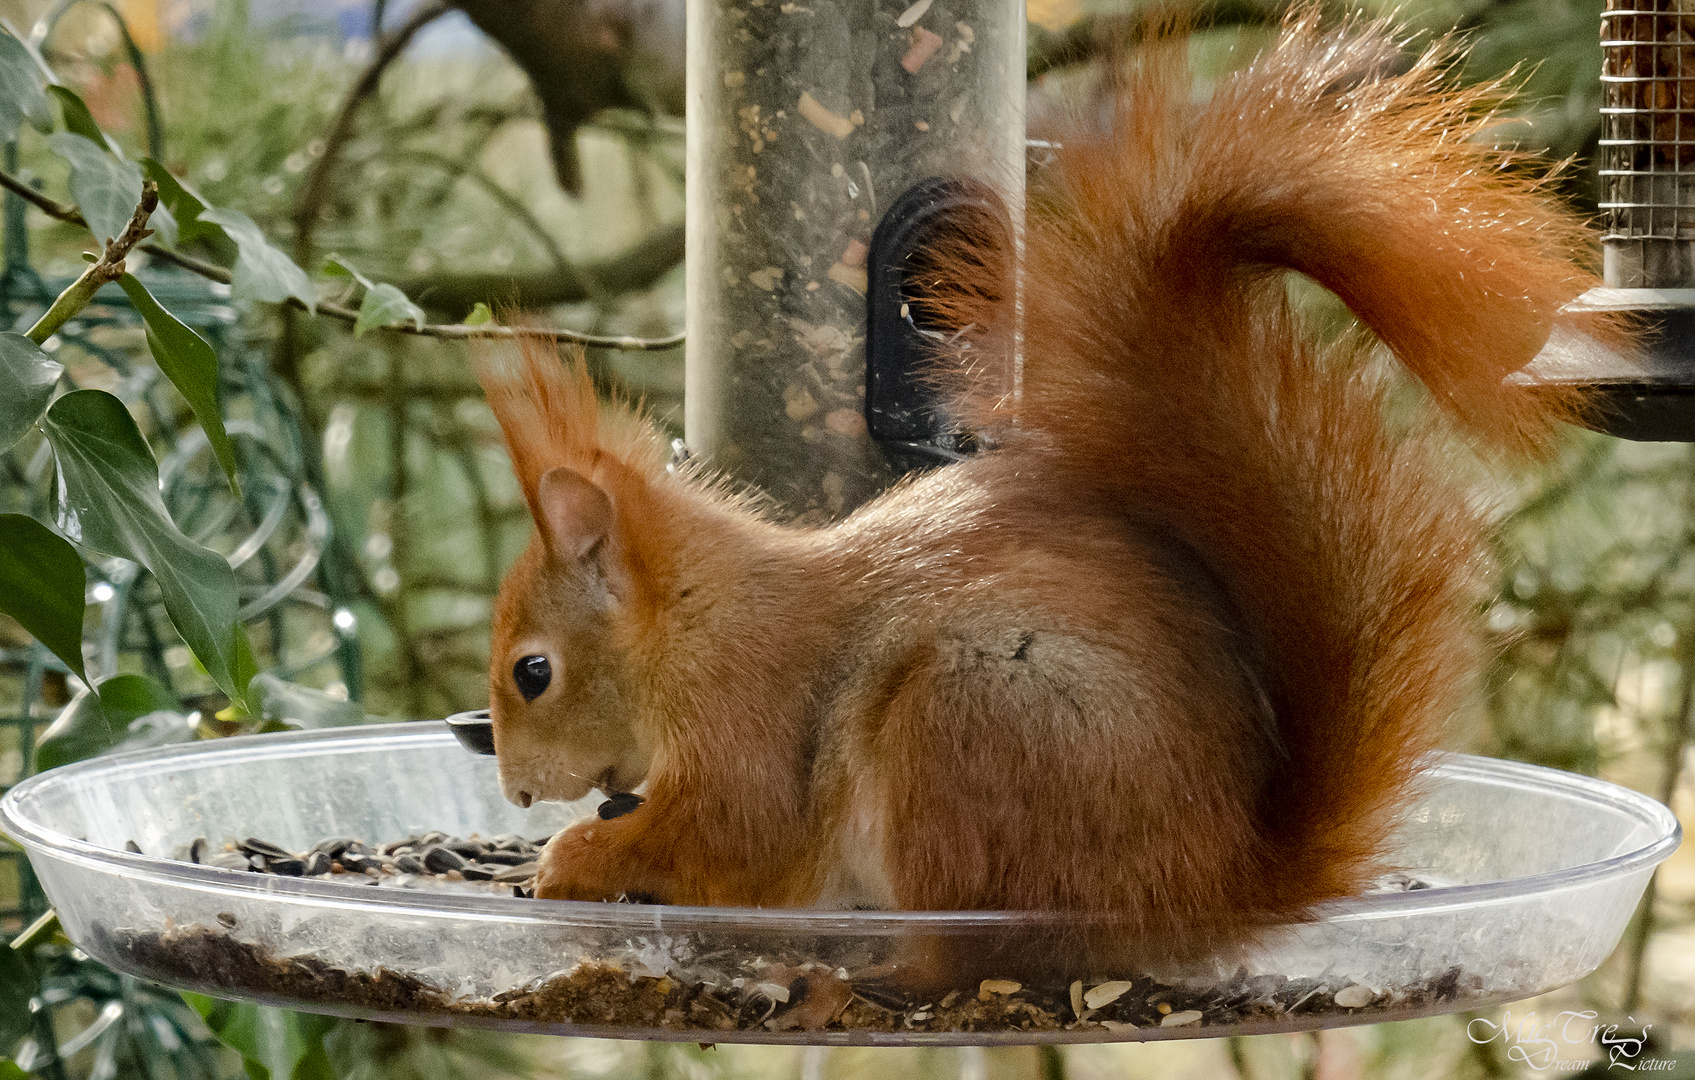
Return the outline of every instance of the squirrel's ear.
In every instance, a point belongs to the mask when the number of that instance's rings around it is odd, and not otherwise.
[[[609,533],[613,526],[614,514],[611,499],[603,489],[579,473],[564,467],[557,467],[544,474],[539,482],[533,507],[537,524],[549,552],[558,558],[575,561],[589,554]]]

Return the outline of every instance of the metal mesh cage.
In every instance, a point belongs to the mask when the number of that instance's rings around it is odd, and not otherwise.
[[[1606,240],[1695,240],[1695,0],[1610,0],[1602,18],[1602,169]]]

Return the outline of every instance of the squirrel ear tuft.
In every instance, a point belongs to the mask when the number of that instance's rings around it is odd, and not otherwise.
[[[612,501],[603,489],[576,471],[565,467],[557,467],[544,474],[539,481],[533,506],[536,522],[549,552],[559,559],[575,561],[589,554],[612,530],[614,519]]]

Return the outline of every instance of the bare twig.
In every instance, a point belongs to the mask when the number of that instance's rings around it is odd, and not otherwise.
[[[419,328],[409,322],[381,328],[393,332],[452,340],[539,338],[596,348],[630,351],[661,351],[679,347],[685,338],[680,334],[655,339],[627,336],[596,335],[561,329],[535,326],[512,327],[499,325],[427,324]],[[89,224],[75,206],[61,203],[37,191],[15,176],[0,170],[0,188],[13,192],[54,219],[87,228]],[[139,251],[226,286],[233,280],[230,270],[216,264],[152,242],[136,244]],[[320,302],[315,309],[319,315],[350,323],[357,322],[358,311],[335,302]],[[291,297],[287,306],[304,311],[305,305]]]
[[[26,335],[38,345],[44,343],[62,326],[85,307],[101,287],[120,278],[126,273],[125,260],[132,249],[153,232],[146,227],[149,217],[158,205],[157,187],[151,180],[143,184],[142,196],[129,222],[118,237],[106,240],[102,254],[69,286],[59,295]]]

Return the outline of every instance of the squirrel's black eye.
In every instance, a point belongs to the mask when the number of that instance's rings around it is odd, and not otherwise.
[[[551,667],[547,657],[540,655],[532,655],[521,658],[515,665],[513,671],[514,682],[526,701],[532,701],[547,689],[551,678]]]

